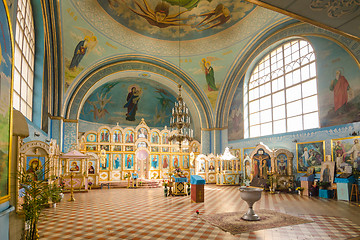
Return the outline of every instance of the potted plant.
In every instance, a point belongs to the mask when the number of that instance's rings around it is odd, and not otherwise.
[[[89,183],[88,181],[89,190],[91,190],[92,184],[94,184],[90,181]]]
[[[53,196],[56,192],[52,185],[47,177],[48,170],[42,170],[44,169],[48,169],[48,162],[45,162],[43,168],[35,171],[27,171],[23,169],[18,172],[19,183],[22,188],[21,195],[23,198],[22,211],[24,215],[25,225],[23,239],[30,240],[39,239],[38,231],[37,227],[41,212],[46,206],[48,203],[53,201]]]

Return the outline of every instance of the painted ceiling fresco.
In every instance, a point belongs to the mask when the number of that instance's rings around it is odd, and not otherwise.
[[[215,110],[224,81],[237,58],[248,48],[255,39],[260,37],[263,32],[271,31],[277,26],[290,20],[290,18],[275,12],[261,8],[242,0],[164,0],[62,0],[62,16],[64,64],[65,79],[64,84],[66,95],[63,99],[68,99],[79,82],[82,75],[91,67],[112,57],[133,54],[155,57],[181,68],[202,91],[208,97],[210,105]]]
[[[159,84],[151,81],[145,82],[135,78],[124,78],[106,83],[96,89],[87,99],[84,104],[80,114],[80,119],[86,121],[107,124],[115,124],[117,123],[122,126],[135,126],[139,124],[142,118],[144,118],[149,127],[164,127],[165,125],[169,125],[171,110],[177,98]]]
[[[121,24],[134,31],[149,37],[154,37],[158,39],[171,40],[188,40],[206,37],[217,33],[231,26],[245,18],[256,6],[242,0],[166,0],[162,1],[146,0],[97,0],[103,9],[115,20]]]

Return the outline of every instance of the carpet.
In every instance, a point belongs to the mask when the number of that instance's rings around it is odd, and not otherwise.
[[[234,235],[247,232],[251,232],[265,229],[281,227],[300,224],[309,223],[313,221],[305,219],[274,211],[268,210],[258,210],[254,212],[261,218],[260,221],[247,221],[240,218],[246,213],[244,212],[234,212],[205,215],[201,216],[201,218],[212,225],[218,227],[224,231],[229,232]]]

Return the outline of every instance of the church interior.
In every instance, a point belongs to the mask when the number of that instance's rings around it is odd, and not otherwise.
[[[84,0],[1,0],[0,7],[0,192],[0,240],[39,239],[267,239],[360,239],[360,5],[359,1],[325,0]]]

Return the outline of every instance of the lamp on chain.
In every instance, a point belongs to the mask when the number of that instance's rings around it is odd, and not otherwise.
[[[175,102],[175,106],[172,109],[172,116],[170,120],[170,128],[175,129],[175,133],[169,137],[169,141],[174,141],[178,142],[179,146],[179,150],[181,153],[181,148],[182,142],[186,140],[190,142],[193,140],[193,131],[190,127],[190,115],[187,107],[181,95],[181,85],[179,84],[178,86],[179,90],[179,94],[177,98],[177,102]]]

